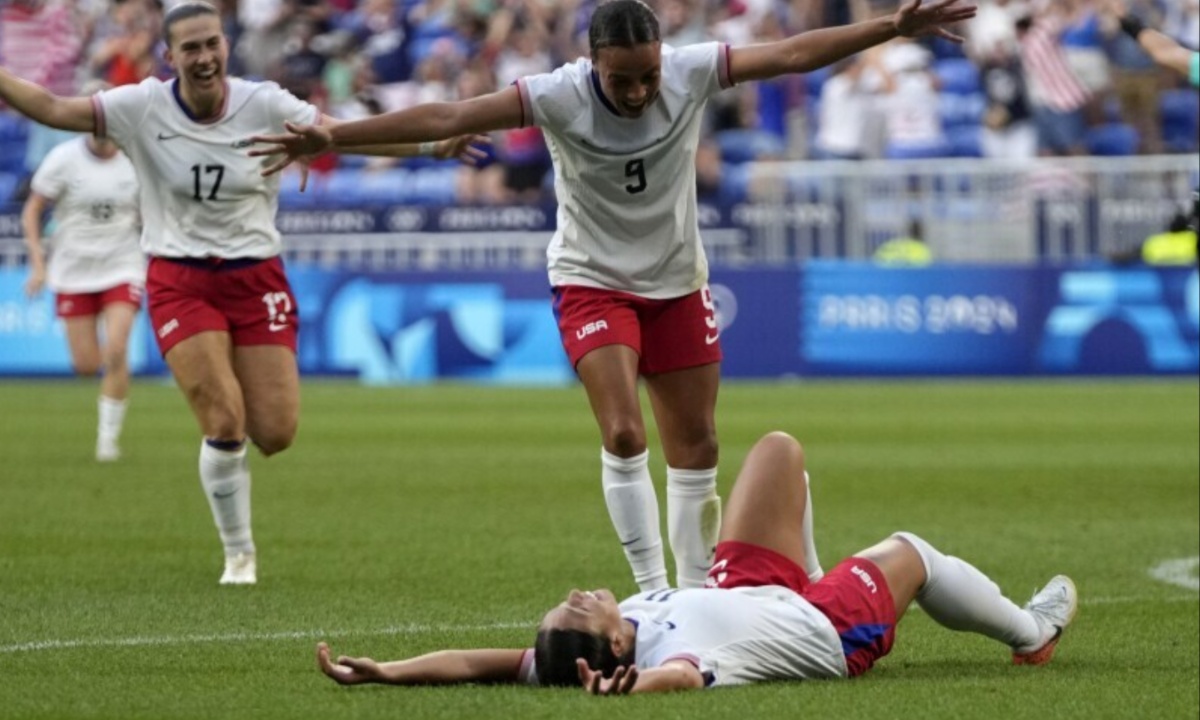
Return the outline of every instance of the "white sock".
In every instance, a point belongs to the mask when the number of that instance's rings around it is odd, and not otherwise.
[[[247,459],[247,448],[245,442],[235,451],[217,449],[204,440],[201,448],[199,464],[201,484],[210,505],[215,523],[227,556],[255,552],[251,530],[251,505],[250,501],[251,479]]]
[[[975,632],[1002,642],[1011,647],[1036,646],[1043,640],[1041,629],[1032,615],[1005,597],[993,581],[973,566],[959,558],[942,554],[922,539],[910,533],[900,532],[893,535],[907,541],[919,552],[926,569],[927,579],[916,598],[919,605],[929,616],[940,624],[953,630]]]
[[[667,505],[668,537],[675,562],[677,588],[699,588],[704,586],[719,534],[721,517],[721,502],[716,490],[717,468],[698,470],[684,470],[667,467]]]
[[[811,482],[809,474],[805,471],[806,497],[806,503],[802,521],[802,529],[805,551],[805,570],[811,582],[815,582],[821,579],[824,575],[818,556],[813,535],[813,506],[810,486]]]
[[[115,443],[119,438],[122,429],[128,401],[114,399],[100,394],[98,401],[98,413],[99,417],[98,430],[98,436],[103,440]]]
[[[609,514],[640,590],[645,591],[668,587],[660,528],[658,501],[648,468],[648,451],[632,458],[620,458],[602,449],[602,485]]]

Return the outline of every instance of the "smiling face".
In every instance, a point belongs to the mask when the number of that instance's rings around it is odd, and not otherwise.
[[[201,107],[209,106],[219,101],[223,94],[229,47],[223,33],[219,17],[211,14],[202,14],[177,21],[169,28],[169,44],[166,54],[166,59],[179,78],[183,96]]]
[[[631,47],[610,46],[596,50],[593,60],[603,92],[622,116],[630,118],[639,118],[658,97],[661,80],[661,43],[654,42],[635,45]]]

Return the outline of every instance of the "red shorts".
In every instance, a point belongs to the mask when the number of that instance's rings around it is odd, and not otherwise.
[[[100,314],[101,310],[109,304],[120,303],[130,304],[136,307],[140,307],[144,291],[141,286],[127,283],[103,291],[88,293],[57,293],[55,304],[57,316],[64,318],[94,316]]]
[[[181,260],[153,257],[146,272],[150,319],[161,353],[165,356],[170,349],[183,340],[205,331],[229,332],[234,345],[282,345],[296,351],[299,318],[295,301],[280,259],[239,259],[220,262],[207,260]]]
[[[719,362],[722,358],[714,306],[707,286],[691,294],[677,298],[656,300],[621,292],[582,286],[560,286],[553,289],[553,305],[564,347],[573,367],[589,352],[600,347],[617,344],[629,346],[640,355],[639,373],[644,375],[674,371]]]
[[[886,655],[893,646],[896,616],[893,598],[881,571],[873,562],[857,556],[843,561],[816,583],[811,583],[803,569],[790,559],[767,548],[736,541],[724,541],[718,544],[706,586],[718,588],[752,587],[767,585],[780,585],[797,592],[829,619],[840,636],[850,678],[864,673],[880,658]]]

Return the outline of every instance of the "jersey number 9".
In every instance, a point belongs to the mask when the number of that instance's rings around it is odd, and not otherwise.
[[[629,194],[637,194],[646,190],[647,184],[644,166],[644,161],[641,159],[637,159],[627,162],[625,169],[625,176],[628,178],[636,178],[636,184],[628,184],[624,187]]]

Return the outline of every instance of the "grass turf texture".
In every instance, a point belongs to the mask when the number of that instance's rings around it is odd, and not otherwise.
[[[538,620],[570,587],[610,586],[619,596],[635,590],[600,496],[597,434],[581,389],[496,389],[456,386],[386,389],[307,381],[298,443],[281,457],[252,459],[259,586],[218,588],[221,553],[194,469],[200,437],[179,393],[169,386],[144,381],[134,386],[120,464],[92,462],[96,386],[86,382],[0,384],[0,718],[611,718],[771,718],[821,715],[842,718],[1196,718],[1200,712],[1200,623],[1196,591],[1152,580],[1147,570],[1166,559],[1196,557],[1200,543],[1200,396],[1195,379],[1169,382],[846,382],[723,386],[718,412],[723,495],[750,444],[767,429],[786,429],[805,442],[814,483],[817,541],[825,566],[899,528],[918,532],[945,551],[974,561],[1020,603],[1057,571],[1073,575],[1082,595],[1080,615],[1048,668],[1012,667],[1006,649],[982,638],[944,631],[918,611],[903,619],[895,650],[864,678],[848,682],[782,683],[690,694],[612,699],[520,687],[339,688],[318,674],[311,655],[316,639],[327,639],[336,651],[392,659],[450,646],[525,646]],[[652,435],[652,467],[662,496],[663,458]]]

